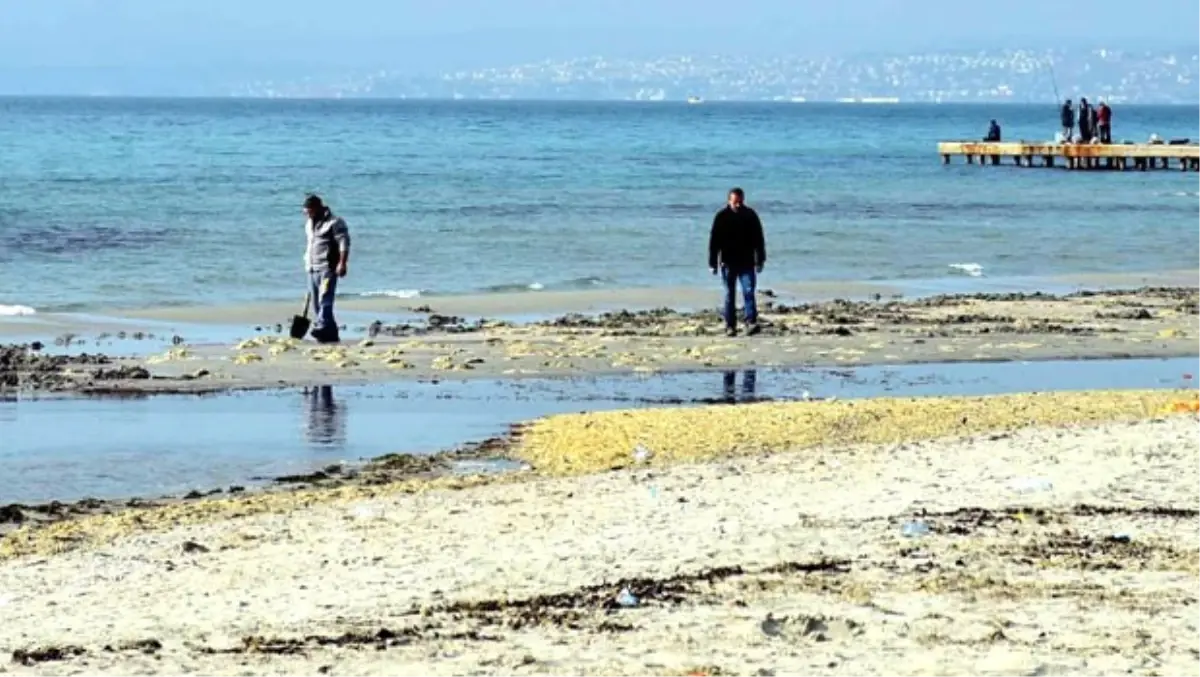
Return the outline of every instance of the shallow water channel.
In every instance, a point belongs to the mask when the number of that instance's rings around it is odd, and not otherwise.
[[[164,495],[237,484],[247,486],[271,477],[397,452],[431,453],[504,433],[511,423],[556,413],[635,407],[749,402],[762,399],[857,398],[885,395],[985,394],[1026,391],[1194,387],[1183,375],[1197,373],[1198,358],[931,364],[843,369],[759,369],[634,376],[504,381],[480,380],[393,383],[368,386],[270,390],[207,395],[162,395],[135,399],[67,398],[0,401],[0,503]]]

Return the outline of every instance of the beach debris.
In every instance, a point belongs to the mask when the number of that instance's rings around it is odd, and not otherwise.
[[[1049,479],[1040,477],[1033,477],[1031,478],[1019,478],[1011,482],[1010,486],[1013,491],[1024,494],[1045,492],[1053,490],[1053,484]]]
[[[627,587],[623,587],[616,596],[615,599],[616,604],[622,607],[629,608],[635,607],[639,605],[639,598],[633,594],[631,592]]]
[[[647,463],[653,456],[653,452],[644,445],[639,443],[633,448],[633,457],[636,462],[641,463]]]
[[[358,346],[364,348],[371,347],[375,345],[375,341],[371,338],[367,338],[362,340],[358,343]]]
[[[901,528],[901,534],[907,538],[916,538],[929,534],[930,528],[928,524],[921,520],[912,520],[903,524]]]
[[[430,367],[433,369],[444,370],[449,370],[453,369],[455,365],[452,357],[448,355],[440,355],[432,360]]]
[[[264,358],[257,353],[246,352],[238,355],[233,358],[233,363],[241,365],[245,365],[256,362],[261,362]]]
[[[769,612],[764,620],[760,624],[760,628],[763,633],[770,637],[778,637],[782,634],[783,624],[780,620],[775,618],[772,613]]]
[[[386,359],[384,363],[389,367],[395,369],[411,369],[416,368],[414,364],[403,359],[397,356]]]
[[[382,511],[379,505],[373,504],[360,504],[353,507],[349,512],[349,516],[357,520],[368,521],[379,519],[383,517]]]
[[[1122,532],[1111,534],[1108,540],[1115,543],[1128,543],[1132,541],[1132,537],[1130,534]]]
[[[186,540],[181,547],[184,554],[202,554],[210,552],[210,548],[192,540]]]

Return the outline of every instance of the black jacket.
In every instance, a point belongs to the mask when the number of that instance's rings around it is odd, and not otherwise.
[[[1081,132],[1087,131],[1091,129],[1092,111],[1090,104],[1082,104],[1079,106],[1077,120],[1078,126]]]
[[[709,244],[709,268],[717,268],[719,264],[732,270],[741,271],[749,270],[764,264],[766,260],[765,241],[762,224],[756,212],[746,205],[742,205],[736,212],[727,206],[716,213],[713,220]]]
[[[1064,104],[1061,109],[1061,123],[1063,127],[1073,127],[1075,124],[1075,116],[1073,108],[1068,104]]]

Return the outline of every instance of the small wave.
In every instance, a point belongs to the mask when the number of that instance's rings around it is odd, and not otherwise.
[[[480,291],[486,293],[508,293],[532,291],[541,291],[545,289],[545,285],[538,282],[534,282],[525,284],[518,283],[494,285],[485,287]]]
[[[358,294],[363,297],[386,297],[404,299],[418,298],[423,295],[424,291],[416,289],[401,289],[397,290],[379,290],[364,292]]]
[[[32,307],[21,305],[8,305],[0,304],[0,317],[29,316],[36,314],[36,310]]]
[[[953,263],[949,264],[949,268],[959,271],[971,277],[983,277],[983,266],[976,263]]]
[[[608,284],[610,280],[598,277],[586,276],[547,284],[542,282],[522,283],[513,283],[494,285],[483,288],[481,291],[485,293],[509,293],[533,291],[553,290],[557,291],[590,289]]]

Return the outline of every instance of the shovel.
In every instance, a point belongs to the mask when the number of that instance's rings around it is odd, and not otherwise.
[[[297,340],[302,340],[309,331],[311,324],[308,314],[311,300],[311,291],[306,293],[303,312],[299,315],[294,315],[291,321],[290,330],[290,337]]]

